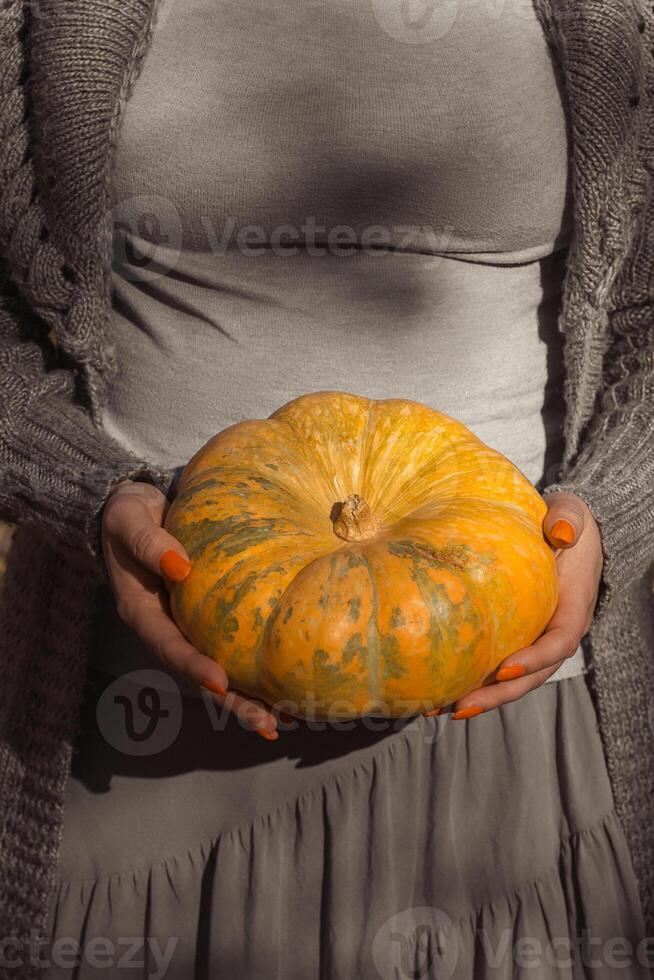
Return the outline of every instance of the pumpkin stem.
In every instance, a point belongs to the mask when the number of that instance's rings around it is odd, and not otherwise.
[[[355,541],[372,538],[382,529],[383,525],[362,497],[357,494],[351,494],[341,503],[337,503],[332,510],[333,529],[336,535],[347,541]]]

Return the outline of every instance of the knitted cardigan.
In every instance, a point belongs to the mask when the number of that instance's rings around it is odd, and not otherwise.
[[[0,517],[17,524],[0,609],[0,935],[22,937],[44,931],[61,837],[63,805],[79,711],[97,588],[107,581],[100,539],[101,509],[112,486],[122,478],[147,479],[169,493],[173,474],[131,454],[102,431],[102,407],[117,366],[110,332],[112,228],[110,205],[111,168],[122,115],[150,41],[158,0],[0,0]],[[538,19],[561,69],[568,112],[575,227],[566,266],[559,326],[564,338],[565,452],[556,480],[542,492],[573,491],[587,502],[600,527],[604,560],[599,596],[587,642],[590,658],[588,680],[596,708],[616,805],[631,851],[650,934],[654,933],[654,623],[650,577],[654,551],[654,443],[651,418],[654,387],[654,6],[650,0],[533,0]],[[7,966],[0,966],[0,977],[17,975]],[[25,965],[19,976],[33,976]]]

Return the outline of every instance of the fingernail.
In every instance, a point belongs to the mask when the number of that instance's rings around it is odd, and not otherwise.
[[[176,582],[180,582],[186,579],[191,570],[191,563],[173,549],[169,549],[162,554],[159,565],[162,572],[166,577]]]
[[[255,731],[263,737],[269,740],[275,740],[279,738],[279,733],[276,729],[272,731],[266,729],[262,729],[256,728]]]
[[[568,521],[564,519],[558,519],[552,527],[550,534],[551,540],[558,546],[563,546],[572,543],[575,537],[575,531],[573,525]]]
[[[423,716],[428,717],[438,716],[440,713],[442,709],[441,707],[433,709],[423,712]]]
[[[219,694],[225,696],[228,694],[228,690],[224,688],[220,685],[214,682],[204,681],[206,682],[201,682],[201,686],[211,691]]]
[[[511,664],[513,665],[508,665],[499,669],[496,674],[496,680],[501,681],[505,681],[515,679],[522,676],[526,673],[526,669],[524,665],[518,664]]]
[[[452,716],[453,720],[461,720],[471,718],[485,711],[482,707],[474,705],[457,711]]]

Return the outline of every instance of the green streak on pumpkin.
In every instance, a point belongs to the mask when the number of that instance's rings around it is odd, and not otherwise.
[[[251,477],[252,482],[258,483],[262,488],[266,490],[275,489],[279,489],[278,485],[269,480],[264,477],[256,476]]]
[[[171,531],[183,544],[192,560],[197,560],[210,546],[214,546],[213,552],[206,557],[213,559],[219,555],[234,556],[275,538],[282,538],[286,534],[299,535],[311,537],[310,532],[298,530],[293,523],[285,518],[257,518],[247,511],[221,519],[204,518],[200,521],[172,527]]]
[[[350,619],[354,622],[358,620],[360,613],[361,601],[360,597],[353,597],[348,603]]]
[[[213,595],[221,589],[225,584],[228,576],[245,563],[240,561],[230,570],[214,581],[193,611],[188,624],[190,632],[193,632],[196,628],[206,604],[212,599]]]
[[[329,708],[331,702],[338,698],[352,701],[356,698],[359,687],[359,679],[355,676],[344,674],[339,663],[332,663],[327,652],[321,648],[315,648],[309,669],[299,660],[295,669],[288,670],[284,675],[281,682],[283,689],[288,692],[289,697],[303,703],[307,698],[307,693],[324,703],[319,708]]]
[[[206,468],[202,473],[206,483],[218,487],[224,487],[227,494],[238,494],[236,487],[246,488],[248,493],[243,495],[248,496],[259,487],[267,491],[274,491],[274,499],[283,505],[289,505],[294,508],[297,506],[297,498],[293,490],[284,485],[283,479],[276,483],[252,471],[252,466],[244,465],[240,459],[226,459],[219,465]],[[276,464],[263,463],[262,465],[272,470],[279,470]],[[199,484],[185,492],[192,493],[202,485]],[[225,456],[232,456],[234,450],[224,451]],[[222,478],[213,480],[213,473]],[[239,458],[245,447],[238,450]],[[177,499],[182,495],[178,494]]]
[[[433,582],[424,570],[414,568],[411,573],[411,577],[416,583],[429,614],[430,624],[429,638],[431,651],[430,666],[433,676],[437,678],[440,665],[442,648],[448,634],[450,643],[455,647],[456,626],[452,620],[448,620],[446,607],[449,603],[444,586]]]
[[[198,521],[187,523],[180,523],[174,522],[171,531],[184,546],[191,559],[196,559],[210,545],[218,541],[234,527],[250,526],[254,516],[248,512],[238,515],[234,515],[222,520],[207,518]]]
[[[347,571],[357,567],[364,566],[370,567],[367,559],[363,553],[358,553],[352,550],[348,552],[346,562],[346,571],[342,574],[347,574]]]
[[[224,632],[223,619],[232,616],[239,603],[267,576],[280,568],[280,563],[272,563],[267,569],[253,571],[245,575],[242,581],[234,587],[231,600],[227,600],[223,597],[215,598],[216,594],[227,587],[228,578],[235,576],[247,563],[247,559],[242,559],[217,579],[213,583],[196,607],[190,619],[189,627],[190,633],[194,632],[208,603],[215,600],[214,625],[208,629],[209,635]],[[255,625],[262,626],[262,635],[266,624],[258,609],[255,613]],[[272,607],[277,604],[277,599],[269,599],[269,603]],[[257,621],[257,611],[261,620],[261,624]]]
[[[268,616],[260,633],[254,652],[254,670],[258,675],[262,669],[262,663],[265,651],[270,648],[271,641],[270,637],[280,613],[281,609],[278,598],[269,598],[268,605],[271,606],[271,611]],[[278,649],[281,641],[278,633],[277,633],[275,642]],[[277,596],[280,596],[282,590],[277,590]]]
[[[434,680],[438,680],[443,646],[457,652],[462,659],[473,657],[479,631],[481,627],[480,618],[466,589],[463,601],[457,605],[450,600],[445,586],[432,580],[426,570],[431,567],[464,570],[469,563],[470,558],[464,546],[438,550],[419,542],[406,540],[398,542],[388,542],[388,551],[412,562],[411,576],[418,588],[429,614],[430,624],[429,634],[431,651],[429,666]],[[460,627],[466,622],[473,626],[473,639],[463,647],[459,646],[458,636]]]
[[[286,624],[290,619],[293,613],[294,606],[289,606],[283,618],[283,623]]]
[[[364,670],[368,657],[368,651],[362,642],[362,634],[358,632],[349,637],[343,649],[342,662],[345,666],[349,665],[355,658],[359,658],[359,666]]]
[[[192,502],[193,496],[210,488],[217,488],[225,485],[225,481],[215,478],[208,478],[176,494],[171,504],[176,508],[183,505],[185,509],[193,510],[198,505]]]
[[[264,627],[265,623],[263,618],[259,606],[254,610],[253,621],[253,626],[255,630],[260,630]]]
[[[273,519],[263,519],[255,522],[233,527],[217,545],[215,551],[231,556],[247,551],[259,544],[280,536],[277,526],[278,522]]]
[[[229,615],[223,619],[221,624],[224,636],[226,642],[233,643],[235,638],[235,634],[238,632],[239,626],[238,619],[233,615]]]
[[[330,576],[330,580],[335,573],[339,579],[345,578],[351,570],[357,567],[366,566],[366,561],[359,552],[349,548],[344,548],[336,552],[331,553],[329,558],[331,570]]]
[[[368,568],[371,590],[371,613],[368,628],[368,662],[370,681],[370,697],[375,700],[381,699],[380,686],[380,676],[379,665],[380,652],[378,618],[378,596],[374,573],[370,561],[362,551],[361,556]]]
[[[404,664],[397,637],[391,634],[385,634],[380,637],[380,647],[383,679],[387,680],[400,678],[408,673],[408,667]]]
[[[415,564],[443,567],[447,569],[464,569],[470,561],[470,556],[467,548],[463,544],[458,544],[442,549],[437,549],[424,542],[408,539],[398,541],[392,541],[388,543],[388,550],[392,554],[405,559],[410,558]]]
[[[242,599],[249,594],[257,578],[256,573],[250,573],[233,591],[232,596],[229,600],[222,596],[217,598],[214,610],[214,627],[209,628],[212,635],[216,631],[228,642],[234,642],[234,634],[239,630],[239,624],[234,612]]]
[[[392,611],[390,622],[390,626],[394,629],[405,625],[406,623],[404,616],[400,607],[394,607]]]

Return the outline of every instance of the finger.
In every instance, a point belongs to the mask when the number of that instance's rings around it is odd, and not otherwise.
[[[192,565],[184,546],[160,524],[167,502],[165,497],[157,488],[146,484],[133,483],[120,485],[112,494],[106,505],[103,521],[103,530],[135,560],[156,575],[168,577],[173,581],[183,581],[191,571]]]
[[[578,497],[572,493],[556,492],[543,497],[548,506],[548,510],[543,521],[543,532],[548,541],[556,548],[565,549],[573,547],[579,539],[585,527],[587,510],[584,502]]]
[[[520,698],[539,687],[556,672],[564,660],[543,669],[511,681],[492,683],[468,694],[454,703],[453,720],[462,720],[472,717]]]
[[[263,705],[242,695],[238,691],[231,690],[225,695],[213,692],[209,689],[212,697],[220,704],[225,706],[229,711],[237,716],[246,726],[269,740],[276,740],[279,736],[276,717],[272,712]]]

